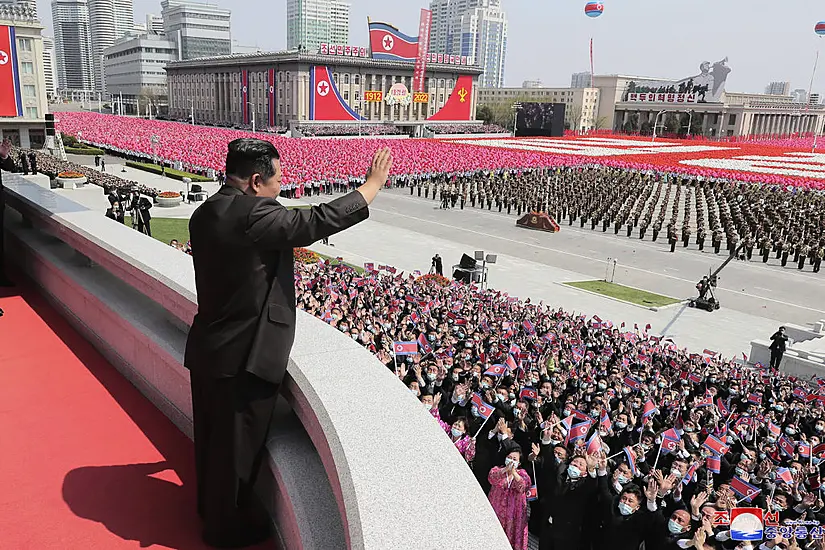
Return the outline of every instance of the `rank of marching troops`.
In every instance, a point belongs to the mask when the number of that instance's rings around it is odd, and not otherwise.
[[[825,253],[825,192],[816,190],[788,189],[780,187],[649,171],[631,170],[590,165],[571,167],[519,170],[480,171],[455,174],[427,174],[395,177],[393,187],[408,187],[410,195],[437,201],[441,208],[476,208],[519,216],[530,211],[548,212],[559,223],[624,235],[634,238],[666,242],[671,251],[694,246],[727,255],[737,251],[742,243],[739,259],[767,262],[773,258],[785,268],[790,264],[800,270],[809,266],[818,273]]]

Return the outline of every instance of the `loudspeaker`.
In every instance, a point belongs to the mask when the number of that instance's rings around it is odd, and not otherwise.
[[[476,268],[476,260],[466,254],[463,254],[462,258],[459,264],[461,268],[465,269],[469,269],[471,270]]]
[[[455,270],[453,274],[453,278],[458,281],[461,281],[466,283],[470,283],[470,278],[471,274],[467,271]]]
[[[55,136],[55,132],[54,115],[53,113],[45,113],[45,120],[46,136]]]

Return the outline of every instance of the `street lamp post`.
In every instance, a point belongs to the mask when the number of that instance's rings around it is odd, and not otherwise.
[[[654,120],[654,125],[652,138],[652,142],[655,142],[658,124],[659,117],[667,111],[663,110],[662,110],[657,113],[657,114]]]
[[[150,139],[150,140],[152,144],[153,155],[155,164],[159,163],[158,162],[157,147],[157,145],[159,141],[159,136],[154,134],[153,134]]]

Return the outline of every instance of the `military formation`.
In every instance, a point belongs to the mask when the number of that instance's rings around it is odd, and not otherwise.
[[[525,170],[480,171],[471,173],[400,176],[392,183],[396,187],[408,187],[410,195],[439,201],[441,208],[482,209],[518,216],[531,211],[546,212],[562,224],[606,232],[666,243],[672,253],[678,248],[712,249],[715,254],[737,254],[740,260],[769,262],[773,258],[783,267],[809,268],[817,274],[825,254],[825,192],[814,190],[794,189],[665,173],[587,165],[583,166]]]

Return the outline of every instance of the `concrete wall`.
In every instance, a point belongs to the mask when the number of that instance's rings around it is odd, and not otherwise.
[[[269,436],[270,459],[258,488],[270,508],[283,547],[288,550],[313,549],[484,549],[503,550],[511,548],[489,503],[454,445],[404,385],[366,350],[324,322],[299,311],[296,338],[286,378],[278,418]],[[8,261],[25,271],[41,291],[104,356],[183,431],[191,436],[191,401],[188,371],[181,366],[186,332],[197,307],[191,258],[23,178],[6,174]],[[415,513],[416,525],[426,526],[426,537],[419,528],[399,525],[399,514]],[[355,379],[367,399],[353,400],[351,382]]]

